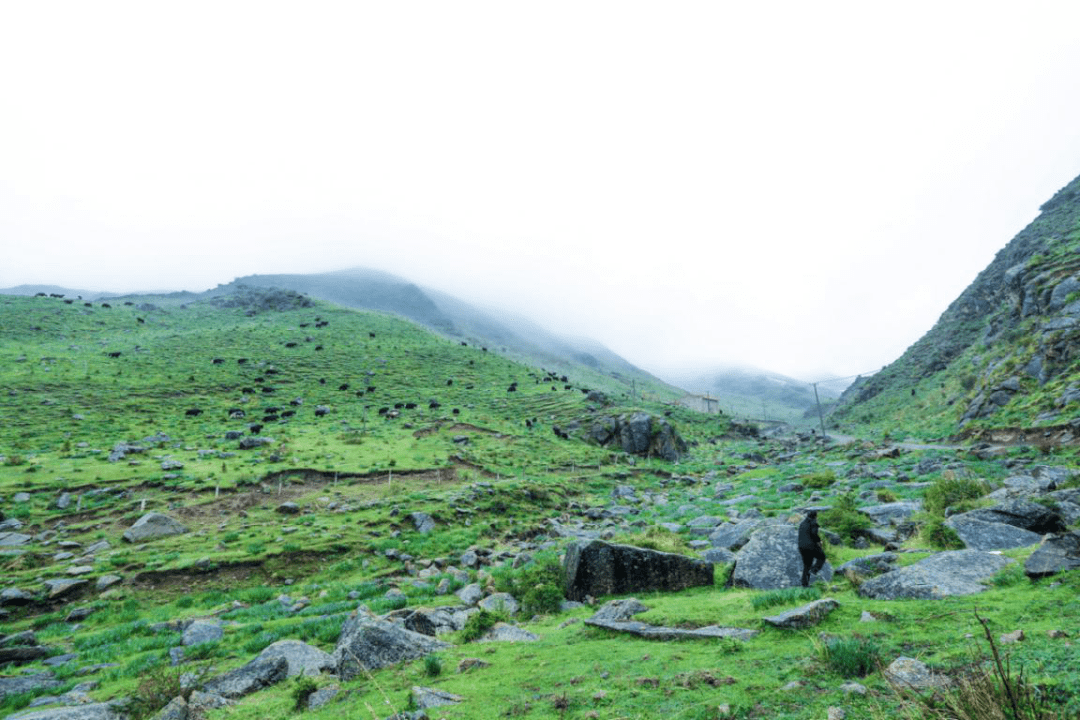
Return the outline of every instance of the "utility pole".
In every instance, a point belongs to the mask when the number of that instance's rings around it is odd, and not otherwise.
[[[826,439],[826,433],[823,419],[823,415],[819,399],[817,387],[818,382],[811,383],[814,389],[815,400],[817,407],[823,440]]]

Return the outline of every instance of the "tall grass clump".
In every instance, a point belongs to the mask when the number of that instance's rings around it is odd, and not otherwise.
[[[825,641],[822,647],[823,658],[829,670],[845,678],[863,677],[874,671],[880,663],[881,651],[876,641],[871,638],[855,636],[848,638],[831,638]]]

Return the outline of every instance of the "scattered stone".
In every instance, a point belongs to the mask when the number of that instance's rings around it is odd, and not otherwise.
[[[483,589],[477,584],[473,583],[465,586],[458,591],[456,595],[463,604],[467,606],[472,606],[477,604],[484,596]]]
[[[846,716],[846,711],[842,708],[833,706],[827,707],[827,720],[845,720]]]
[[[223,629],[219,622],[202,619],[196,619],[189,624],[184,630],[181,643],[185,646],[190,646],[206,642],[214,642],[222,639],[224,635]]]
[[[75,592],[88,584],[88,581],[84,579],[53,579],[43,581],[48,591],[48,599],[56,599],[75,594]]]
[[[458,704],[464,699],[462,696],[457,695],[441,690],[416,686],[413,686],[411,692],[412,706],[419,709],[424,710],[435,707]]]
[[[490,667],[490,663],[484,661],[478,658],[463,658],[459,663],[457,667],[457,671],[459,674],[473,670]]]
[[[435,529],[435,521],[428,513],[422,512],[414,512],[409,515],[417,531],[423,534],[427,534],[431,532]]]
[[[0,606],[25,606],[33,603],[35,599],[33,595],[19,588],[5,588],[0,593]]]
[[[540,636],[519,627],[506,623],[498,622],[482,636],[478,640],[478,642],[532,642],[540,640]]]
[[[809,627],[820,623],[834,610],[840,605],[834,598],[822,598],[803,606],[786,611],[778,615],[764,617],[763,620],[773,626],[788,629],[795,629]]]
[[[277,506],[276,511],[277,513],[287,515],[295,515],[300,513],[301,509],[297,503],[290,501],[286,501]]]
[[[139,543],[186,533],[188,529],[174,519],[165,515],[157,513],[146,513],[127,530],[123,534],[123,540],[132,543]]]
[[[649,609],[635,598],[623,598],[609,601],[599,608],[593,616],[594,620],[617,621],[623,621],[628,620],[634,615],[645,612]]]
[[[895,660],[885,669],[884,674],[887,680],[898,686],[918,690],[940,688],[948,685],[950,681],[945,677],[935,675],[923,662],[902,656]]]
[[[840,690],[846,695],[857,695],[864,696],[868,693],[868,689],[866,686],[856,682],[851,681],[843,683],[840,687]]]
[[[287,665],[286,677],[292,677],[300,675],[311,676],[317,676],[324,672],[333,672],[336,666],[333,656],[318,648],[298,640],[285,639],[275,642],[268,646],[255,659],[268,659],[280,657],[285,658]]]
[[[1015,644],[1024,640],[1025,636],[1022,629],[1018,629],[1014,631],[1002,635],[998,638],[1001,644]]]
[[[288,661],[282,656],[269,658],[257,658],[239,668],[212,679],[205,684],[205,691],[229,699],[240,698],[281,681],[285,678],[288,671]]]
[[[119,583],[124,579],[121,576],[113,574],[107,574],[99,577],[96,583],[96,590],[101,591],[105,590]]]
[[[486,597],[478,603],[480,608],[489,612],[504,612],[512,615],[517,613],[519,609],[519,605],[513,596],[507,593],[494,593]]]
[[[9,696],[52,689],[62,684],[51,672],[28,675],[8,676],[0,676],[0,701]]]
[[[324,706],[330,702],[340,694],[341,687],[337,682],[319,688],[308,697],[307,706],[309,710],[314,710]]]

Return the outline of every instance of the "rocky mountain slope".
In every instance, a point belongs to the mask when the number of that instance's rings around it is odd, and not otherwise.
[[[872,377],[856,383],[845,393],[833,419],[838,423],[880,424],[885,418],[907,417],[908,430],[942,436],[959,435],[1055,444],[1073,442],[1080,434],[1076,419],[1080,409],[1080,178],[1076,178],[1042,206],[1040,215],[1014,238],[945,311],[933,328],[893,363]]]

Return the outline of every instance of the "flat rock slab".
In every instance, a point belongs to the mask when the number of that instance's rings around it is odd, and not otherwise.
[[[959,550],[937,553],[913,565],[889,572],[864,582],[857,591],[861,596],[878,599],[916,598],[938,598],[950,596],[975,594],[986,590],[985,582],[1013,561],[1003,556],[976,550]]]
[[[637,636],[646,639],[657,640],[733,638],[740,640],[748,640],[759,633],[755,630],[733,627],[709,626],[692,629],[674,628],[650,625],[639,621],[627,620],[610,620],[594,617],[584,620],[585,624],[596,627]]]
[[[986,551],[1011,549],[1038,544],[1042,540],[1042,535],[1020,527],[999,522],[988,522],[964,512],[946,519],[944,524],[955,532],[969,549]]]
[[[797,629],[817,625],[840,605],[834,598],[822,598],[803,606],[786,611],[778,615],[764,617],[763,621],[773,626],[788,629]]]

